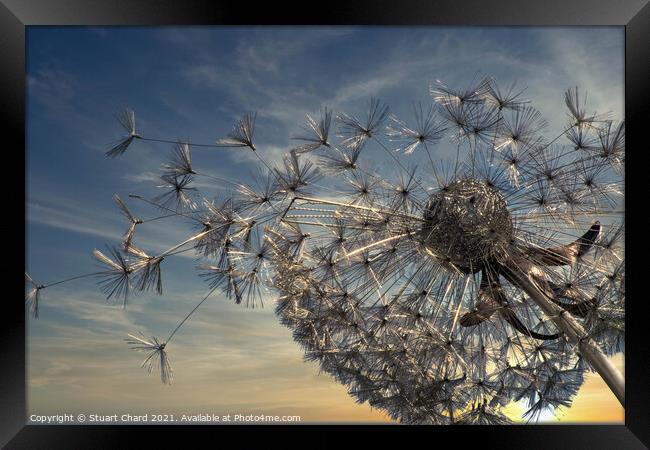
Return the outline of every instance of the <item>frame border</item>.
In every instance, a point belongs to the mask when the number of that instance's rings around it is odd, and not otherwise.
[[[0,60],[2,64],[0,91],[4,107],[0,109],[0,118],[12,145],[5,150],[25,148],[26,87],[25,70],[25,26],[76,25],[333,25],[551,26],[625,26],[625,115],[628,142],[641,149],[643,126],[647,127],[650,93],[650,7],[647,0],[574,0],[518,1],[444,0],[435,2],[423,0],[334,2],[315,13],[274,3],[259,5],[221,1],[188,0],[184,2],[169,0],[0,0]],[[505,448],[646,448],[650,443],[649,412],[650,352],[642,334],[647,324],[640,300],[626,305],[626,338],[625,366],[627,387],[625,425],[534,425],[519,427],[441,427],[412,426],[407,428],[378,425],[362,426],[378,437],[401,437],[404,430],[422,438],[445,436],[461,444],[494,442]],[[285,427],[258,425],[240,425],[233,427],[219,427],[187,425],[182,427],[140,426],[48,426],[26,425],[25,311],[17,293],[4,306],[6,319],[0,332],[0,350],[3,372],[0,388],[0,444],[12,448],[127,448],[140,438],[168,439],[171,434],[178,434],[185,443],[217,434],[262,431],[286,440]],[[633,151],[625,170],[631,177],[626,186],[626,236],[643,236],[642,219],[632,218],[637,213],[632,207],[646,191],[633,187],[643,175],[635,172],[643,167],[640,151]],[[290,425],[292,432],[323,433],[323,441],[329,441],[330,431],[344,431],[352,441],[365,442],[366,434],[354,426],[310,425]],[[635,289],[642,274],[634,263],[628,272],[627,289]],[[26,215],[25,197],[9,196],[15,204],[7,207],[6,211],[22,211]],[[626,237],[626,256],[634,261],[641,253],[641,248],[630,246],[631,238]],[[10,271],[16,279],[11,286],[20,287],[23,267]],[[25,154],[17,162],[27,177]]]

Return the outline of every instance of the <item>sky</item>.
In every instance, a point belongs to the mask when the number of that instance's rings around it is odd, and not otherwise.
[[[610,111],[613,119],[623,119],[624,32],[622,27],[557,28],[339,27],[27,27],[27,271],[39,282],[48,283],[97,270],[91,250],[119,242],[126,226],[111,198],[115,192],[125,199],[129,193],[156,195],[160,165],[169,154],[170,145],[138,142],[122,157],[110,161],[104,155],[108,144],[122,134],[114,115],[126,105],[136,111],[136,123],[146,136],[210,143],[226,135],[241,114],[257,110],[256,141],[265,160],[275,164],[294,143],[289,137],[299,131],[306,113],[315,114],[323,106],[358,115],[372,95],[386,102],[397,117],[408,117],[414,102],[429,102],[428,86],[437,79],[461,88],[480,75],[493,75],[502,87],[514,82],[526,89],[524,94],[549,122],[550,136],[564,125],[564,92],[575,85],[587,91],[589,110]],[[288,329],[278,323],[270,296],[265,308],[247,309],[215,293],[182,329],[169,349],[176,382],[168,387],[139,367],[141,355],[130,351],[124,340],[129,333],[163,336],[205,295],[207,287],[197,275],[192,255],[166,260],[163,268],[164,296],[141,295],[131,299],[126,310],[107,302],[91,278],[43,290],[39,318],[28,320],[28,414],[86,413],[111,414],[255,413],[301,415],[303,422],[388,422],[384,413],[355,403],[343,387],[318,370],[317,363],[305,362]],[[623,410],[598,375],[591,375],[573,402],[554,422],[623,422]],[[208,149],[193,151],[194,165],[208,173],[233,180],[247,180],[261,166],[248,151]],[[187,238],[190,228],[185,220],[151,222],[138,237],[138,244],[154,254]],[[196,184],[207,196],[219,193],[205,178]],[[152,217],[154,212],[143,205],[129,203],[138,216]],[[452,154],[452,147],[441,145],[434,157],[445,158]],[[374,162],[380,170],[391,170],[379,156]],[[519,404],[511,406],[512,414],[522,411]],[[620,354],[614,361],[622,369]]]

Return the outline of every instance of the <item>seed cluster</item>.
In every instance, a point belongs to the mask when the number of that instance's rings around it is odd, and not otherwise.
[[[425,221],[422,227],[421,235],[427,246],[431,251],[466,271],[476,272],[482,268],[483,262],[493,257],[511,240],[513,232],[512,222],[505,198],[498,190],[477,179],[464,178],[453,182],[431,195],[423,215]]]

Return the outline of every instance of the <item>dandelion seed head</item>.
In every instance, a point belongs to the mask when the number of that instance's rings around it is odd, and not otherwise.
[[[511,239],[513,231],[512,219],[505,199],[496,189],[479,180],[468,178],[463,178],[452,183],[444,189],[431,195],[424,213],[424,223],[420,232],[425,245],[436,254],[449,259],[464,270],[480,270],[484,261],[489,259]]]
[[[366,402],[405,423],[506,424],[502,408],[513,400],[527,402],[526,419],[537,420],[548,411],[569,406],[590,363],[581,359],[564,321],[570,315],[579,330],[609,355],[624,348],[624,264],[621,241],[624,234],[614,212],[623,186],[618,181],[624,160],[624,126],[602,121],[602,115],[587,113],[583,97],[571,90],[565,96],[570,122],[566,132],[554,139],[542,135],[547,125],[540,113],[521,99],[522,89],[500,89],[493,78],[477,76],[467,88],[452,89],[439,82],[430,88],[433,104],[416,107],[412,124],[388,114],[389,107],[371,98],[366,116],[336,115],[339,136],[330,136],[332,112],[324,108],[319,120],[309,116],[298,146],[290,150],[276,169],[259,157],[269,171],[247,183],[239,179],[232,194],[220,202],[203,201],[204,211],[196,211],[190,183],[194,174],[188,147],[179,146],[164,178],[166,192],[157,200],[198,223],[200,233],[192,245],[202,259],[200,276],[236,303],[252,307],[260,306],[269,288],[277,295],[275,310],[309,360],[318,361],[322,370],[346,386],[355,401]],[[152,257],[130,245],[126,250],[137,259],[130,267],[139,290],[161,289],[160,258]],[[255,115],[247,114],[217,146],[256,148],[252,142]],[[394,160],[395,179],[366,170],[366,163],[383,150]],[[450,130],[457,160],[435,164],[431,153]],[[133,342],[150,352],[146,368],[154,355],[164,368],[166,343],[142,337]],[[99,258],[110,269],[109,288],[128,281],[121,263],[108,258]],[[399,154],[383,144],[384,137],[398,145]],[[427,164],[407,159],[428,156]],[[132,223],[136,219],[118,204]]]

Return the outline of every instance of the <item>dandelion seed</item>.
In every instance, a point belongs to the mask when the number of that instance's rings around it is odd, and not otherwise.
[[[239,208],[235,207],[232,196],[228,196],[216,202],[204,200],[204,205],[206,209],[206,214],[202,217],[199,230],[199,233],[206,233],[196,240],[195,249],[204,255],[219,259],[223,258],[223,248],[230,242],[229,235],[238,222],[242,222],[239,213]]]
[[[350,147],[355,147],[359,145],[369,138],[373,136],[381,126],[388,114],[389,109],[387,105],[382,104],[378,99],[372,98],[369,102],[368,111],[365,120],[362,120],[344,113],[338,114],[337,119],[340,124],[339,133],[344,139],[340,144]]]
[[[127,248],[127,252],[136,257],[137,261],[131,266],[131,270],[136,278],[136,287],[140,292],[154,289],[160,295],[162,295],[162,276],[160,264],[165,260],[165,256],[151,256],[141,249],[132,244]]]
[[[25,297],[25,303],[29,308],[30,312],[34,318],[38,318],[39,311],[40,291],[45,288],[45,285],[39,284],[34,281],[28,273],[25,273],[25,280],[30,287]]]
[[[405,123],[394,116],[390,116],[393,123],[387,127],[387,135],[395,141],[403,142],[403,150],[405,154],[410,154],[420,145],[435,144],[440,140],[447,129],[435,120],[434,107],[430,106],[425,114],[421,102],[417,108],[414,106],[415,119],[416,125],[414,129],[409,128]]]
[[[238,303],[243,300],[246,306],[253,307],[259,305],[263,305],[262,296],[263,292],[264,274],[267,273],[267,269],[271,254],[271,250],[269,242],[256,234],[247,241],[236,247],[232,247],[228,250],[229,260],[233,265],[227,270],[230,277],[236,277],[238,293],[240,297]]]
[[[248,113],[243,116],[233,128],[232,132],[225,138],[216,141],[216,145],[227,147],[248,147],[252,150],[257,151],[253,143],[253,135],[256,117],[256,113]]]
[[[543,119],[540,112],[530,107],[523,107],[514,110],[509,120],[505,120],[501,126],[498,133],[495,149],[500,150],[508,145],[516,150],[532,148],[538,146],[541,142],[542,138],[539,133],[547,126],[547,122]]]
[[[322,108],[320,119],[317,123],[310,115],[306,114],[307,126],[305,127],[306,135],[296,136],[291,139],[305,141],[305,143],[292,150],[299,154],[310,152],[324,146],[325,147],[331,147],[328,139],[332,116],[332,111],[327,108]]]
[[[311,185],[319,180],[321,176],[318,170],[311,161],[305,160],[301,161],[297,153],[293,152],[283,158],[284,167],[283,171],[275,169],[280,190],[290,196],[308,193],[308,189]]]
[[[472,103],[466,107],[466,115],[464,119],[465,125],[462,132],[459,136],[460,140],[468,140],[476,145],[480,142],[488,144],[494,142],[499,126],[502,121],[502,117],[493,108],[487,107],[482,103]]]
[[[431,85],[429,90],[430,94],[435,101],[444,105],[452,103],[460,104],[477,103],[482,102],[485,96],[489,91],[491,84],[489,77],[484,77],[473,81],[468,88],[455,90],[448,87],[440,80]]]
[[[218,266],[207,264],[198,265],[198,269],[201,271],[200,276],[207,280],[211,289],[221,289],[228,299],[234,299],[236,304],[240,304],[243,299],[242,290],[240,285],[241,281],[245,274],[237,271],[228,252],[233,245],[227,244],[224,252],[224,256]]]
[[[453,102],[446,102],[441,104],[440,110],[440,114],[443,119],[449,123],[451,129],[454,131],[453,140],[459,143],[470,131],[470,123],[469,125],[470,110],[465,103]]]
[[[494,80],[490,80],[486,89],[485,100],[500,110],[508,109],[515,110],[520,108],[531,101],[525,100],[521,100],[519,99],[525,90],[526,89],[516,90],[516,83],[510,84],[508,88],[502,90]]]
[[[370,205],[373,203],[373,198],[377,193],[378,188],[382,185],[382,180],[377,177],[370,176],[366,174],[355,171],[350,173],[346,180],[350,197],[353,201],[355,203]]]
[[[326,172],[331,173],[336,173],[340,171],[352,171],[357,169],[358,167],[357,163],[363,149],[364,142],[362,141],[352,147],[345,147],[341,149],[334,147],[330,147],[323,153],[319,162]]]
[[[127,207],[118,195],[114,194],[113,198],[116,204],[122,213],[128,220],[130,224],[129,228],[125,234],[122,243],[122,247],[126,250],[131,244],[136,228],[136,226],[143,223],[143,221],[133,216]]]
[[[280,199],[282,195],[281,188],[279,187],[276,175],[270,172],[265,173],[261,173],[252,176],[251,182],[245,185],[243,184],[239,185],[237,191],[237,197],[236,201],[240,205],[242,210],[254,214],[270,208],[273,203]]]
[[[608,114],[600,114],[594,113],[590,114],[586,112],[586,108],[587,94],[585,93],[583,98],[580,95],[578,87],[573,88],[575,89],[570,89],[565,92],[565,103],[568,109],[568,115],[572,125],[577,127],[582,126],[593,127],[596,123],[604,121],[607,118]]]
[[[153,201],[159,203],[164,207],[169,208],[173,207],[178,212],[182,211],[185,209],[195,209],[196,205],[194,201],[190,196],[190,192],[196,191],[197,189],[188,185],[193,181],[193,175],[163,175],[161,178],[166,184],[158,186],[159,188],[168,189],[169,191],[156,197]]]
[[[574,146],[574,149],[587,152],[595,152],[597,149],[596,145],[598,139],[591,135],[592,128],[585,125],[581,125],[579,126],[571,126],[567,132],[567,137]]]
[[[169,177],[191,175],[195,175],[196,173],[193,168],[192,163],[191,150],[191,146],[189,142],[178,142],[173,149],[171,161],[162,165],[166,171],[165,175]]]
[[[458,424],[469,425],[505,425],[511,422],[502,414],[493,410],[487,403],[487,398],[486,401],[482,403],[477,407],[473,406],[471,410],[464,414],[459,420]]]
[[[602,129],[600,129],[598,134],[600,143],[599,153],[598,156],[612,165],[620,174],[624,166],[625,144],[625,123],[621,122],[615,127],[611,121]]]
[[[106,156],[113,158],[120,156],[126,151],[134,139],[142,137],[136,132],[135,115],[132,110],[127,108],[120,113],[117,118],[121,126],[125,129],[127,133],[120,141],[115,144],[106,152]]]
[[[618,264],[623,261],[624,243],[624,228],[622,224],[612,224],[603,234],[595,249],[595,257],[601,261],[611,262]]]
[[[160,370],[161,383],[166,384],[172,384],[173,380],[173,372],[166,350],[166,342],[161,342],[155,337],[147,338],[140,332],[138,337],[129,333],[129,338],[124,340],[130,345],[133,350],[147,353],[146,357],[140,365],[150,373],[155,369]]]
[[[127,262],[118,249],[114,248],[109,248],[108,250],[113,259],[107,256],[98,250],[93,250],[93,256],[108,269],[100,272],[97,275],[101,289],[109,300],[113,297],[123,297],[123,307],[125,308],[127,304],[130,287],[130,279],[133,269]]]
[[[405,173],[401,173],[398,175],[399,179],[395,185],[391,186],[392,190],[392,194],[394,199],[391,203],[391,210],[399,210],[410,211],[418,207],[418,195],[421,190],[419,180],[416,176],[416,168],[413,168]]]

